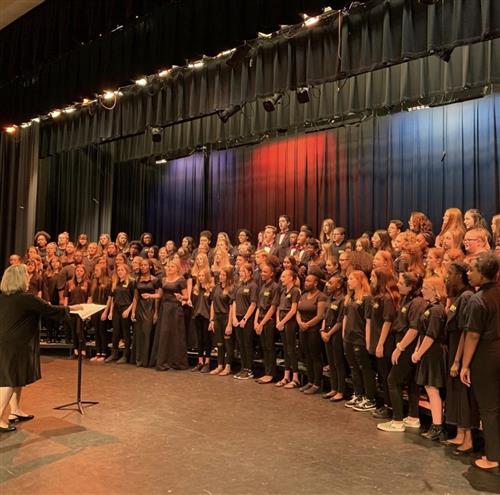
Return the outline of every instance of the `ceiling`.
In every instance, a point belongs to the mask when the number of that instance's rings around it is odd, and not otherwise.
[[[45,0],[0,0],[0,30],[4,28],[11,23],[41,3]]]

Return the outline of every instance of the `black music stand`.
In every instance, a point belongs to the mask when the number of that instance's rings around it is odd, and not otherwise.
[[[82,401],[81,398],[82,376],[82,361],[83,339],[82,318],[79,314],[76,320],[76,332],[78,339],[78,355],[77,378],[77,390],[76,401],[70,403],[55,407],[56,410],[61,410],[69,408],[76,405],[79,412],[83,415],[84,413],[84,405],[92,406],[100,403],[96,401]],[[100,309],[94,313],[102,311],[104,309]]]

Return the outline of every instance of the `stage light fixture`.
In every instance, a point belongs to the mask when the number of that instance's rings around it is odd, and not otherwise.
[[[145,78],[142,78],[135,80],[135,84],[139,86],[143,87],[147,85],[147,79]]]
[[[163,164],[167,164],[168,162],[168,160],[164,159],[160,159],[155,161],[155,163],[158,165]]]
[[[268,39],[272,37],[273,35],[273,33],[269,33],[269,34],[261,32],[258,32],[257,34],[259,39]]]
[[[151,132],[151,136],[152,142],[157,143],[162,141],[162,131],[160,127],[152,127],[150,128]]]
[[[5,131],[10,134],[14,134],[16,131],[17,127],[15,126],[9,126],[5,128]]]
[[[313,17],[311,17],[306,14],[302,14],[302,16],[304,20],[304,26],[309,27],[314,25],[318,23],[319,19],[320,19],[319,16]]]
[[[76,111],[76,108],[74,107],[66,107],[63,111],[64,113],[68,114],[72,113]]]
[[[307,87],[303,87],[297,88],[296,92],[297,100],[300,104],[304,104],[310,101],[309,91],[309,87],[305,86]]]
[[[203,67],[204,65],[204,61],[205,60],[201,59],[200,60],[192,62],[187,65],[188,68],[197,69],[199,69]]]
[[[283,96],[282,93],[275,93],[272,97],[266,98],[263,102],[264,109],[268,112],[274,111],[276,108],[277,103],[281,100],[282,96]]]
[[[229,119],[232,116],[241,110],[241,105],[234,105],[230,107],[229,107],[224,110],[221,110],[217,112],[217,114],[220,119],[223,123],[226,123]]]
[[[230,67],[234,67],[241,63],[246,56],[250,51],[251,50],[251,46],[247,43],[245,43],[232,51],[232,53],[231,57],[227,59],[226,64],[230,66]]]
[[[31,122],[25,122],[21,124],[22,129],[23,128],[27,128],[31,126]]]
[[[116,92],[108,90],[105,90],[103,96],[103,97],[105,100],[109,100],[113,99],[116,95]]]
[[[39,123],[40,122],[40,118],[38,117],[36,117],[30,120],[35,123]]]
[[[454,47],[450,47],[452,48],[446,48],[438,50],[435,53],[439,58],[448,63],[450,61],[452,53],[454,49]]]
[[[61,111],[59,110],[55,110],[51,112],[50,111],[50,116],[54,119],[58,118],[61,114]]]

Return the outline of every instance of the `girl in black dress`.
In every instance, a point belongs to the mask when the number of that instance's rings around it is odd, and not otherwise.
[[[77,305],[87,303],[88,301],[90,290],[90,285],[83,265],[77,265],[72,279],[67,282],[64,291],[64,306]],[[82,334],[77,336],[76,325],[76,320],[80,316],[72,314],[74,315],[70,315],[70,330],[72,338],[73,348],[72,358],[78,357],[79,339],[82,339],[83,343],[85,343],[85,337],[82,324]],[[83,345],[82,356],[86,356],[85,345]]]
[[[369,314],[371,302],[370,287],[366,276],[361,270],[352,270],[349,275],[347,281],[348,291],[344,301],[343,336],[345,354],[351,371],[354,393],[351,399],[345,403],[346,407],[361,411],[369,411],[375,409],[375,394],[376,390],[375,383],[375,374],[372,367],[368,350],[368,345],[366,331],[366,319]]]
[[[317,275],[310,274],[306,276],[304,284],[304,291],[298,303],[297,320],[299,331],[300,346],[306,358],[306,363],[308,383],[299,389],[303,393],[309,395],[317,393],[320,389],[322,380],[322,349],[320,333],[321,324],[325,311],[327,300],[326,295],[318,289],[319,279]]]
[[[26,265],[28,276],[29,281],[28,288],[28,293],[29,293],[42,299],[43,291],[43,280],[41,275],[37,271],[37,262],[33,259],[29,259],[26,261]]]
[[[448,269],[445,281],[448,295],[452,302],[448,309],[445,331],[447,337],[448,355],[448,367],[449,375],[447,380],[445,410],[447,423],[457,426],[457,433],[455,438],[447,440],[447,444],[457,448],[452,453],[457,456],[473,452],[472,433],[472,428],[478,428],[477,410],[474,406],[470,389],[461,382],[459,375],[461,365],[465,335],[464,330],[466,318],[466,309],[469,298],[474,294],[469,284],[467,273],[469,265],[463,262],[453,262]]]
[[[187,294],[186,281],[181,272],[180,265],[174,261],[170,261],[167,265],[166,275],[163,279],[159,295],[149,297],[160,297],[160,306],[158,322],[156,331],[152,357],[152,362],[158,371],[165,371],[171,368],[180,370],[187,369],[188,365],[185,333],[182,306],[182,303],[187,301]]]
[[[427,306],[418,323],[419,338],[416,348],[412,356],[413,363],[419,363],[416,379],[417,384],[425,387],[429,400],[432,417],[432,424],[428,431],[421,435],[430,440],[439,440],[443,433],[442,418],[442,401],[439,388],[445,388],[446,382],[445,353],[443,347],[445,336],[444,332],[446,319],[444,304],[446,293],[444,281],[436,276],[423,280],[422,293],[423,297],[427,302]]]
[[[48,268],[43,272],[44,299],[52,305],[59,305],[64,302],[64,290],[66,281],[61,273],[62,265],[58,257],[53,257]],[[47,338],[49,342],[56,342],[58,339],[58,335],[59,323],[53,320],[47,320],[43,323],[47,331]]]
[[[96,355],[89,361],[96,362],[104,362],[107,354],[107,349],[108,343],[107,339],[108,319],[108,307],[100,313],[95,314],[91,316],[91,322],[95,332]],[[111,280],[99,264],[95,270],[90,289],[89,303],[103,305],[107,305],[111,290]]]
[[[105,312],[113,323],[112,344],[113,348],[112,353],[106,360],[106,362],[118,361],[117,364],[125,364],[128,360],[131,347],[131,327],[136,304],[135,295],[135,282],[131,279],[129,269],[126,263],[118,266],[112,280],[111,292],[108,298],[107,305]],[[122,356],[119,361],[119,345],[121,338],[125,342],[125,349]]]
[[[276,328],[281,334],[284,350],[285,365],[284,378],[275,384],[278,387],[283,387],[289,389],[300,387],[298,368],[297,335],[298,326],[296,318],[297,308],[301,293],[297,284],[298,276],[296,270],[286,269],[281,274],[280,281],[282,285],[277,313]],[[284,257],[290,259],[295,261],[295,258]]]
[[[379,419],[390,418],[391,414],[389,410],[391,403],[387,380],[391,367],[391,359],[395,346],[395,341],[392,326],[397,314],[400,296],[392,272],[378,269],[372,271],[370,282],[371,286],[372,301],[370,313],[367,323],[367,338],[369,345],[369,351],[371,355],[376,357],[376,363],[379,381],[383,392],[384,402],[377,410],[373,412],[373,416]]]
[[[325,345],[329,368],[331,390],[327,393],[323,395],[323,398],[330,399],[333,403],[344,399],[346,387],[346,362],[344,354],[342,336],[342,329],[343,309],[345,294],[345,280],[342,276],[338,275],[330,277],[326,284],[326,292],[329,297],[327,308],[321,331],[321,337]]]
[[[427,303],[421,296],[422,279],[416,274],[406,272],[399,274],[397,286],[401,297],[398,312],[392,327],[395,337],[395,348],[391,357],[392,366],[388,379],[388,383],[393,413],[393,421],[378,424],[377,428],[382,431],[393,432],[404,432],[407,428],[420,429],[419,410],[419,388],[415,381],[416,365],[412,362],[411,358],[416,346],[418,334],[418,322],[426,307]],[[404,418],[403,403],[403,388],[406,384],[408,388],[408,399],[409,411],[408,416]]]
[[[203,373],[210,372],[211,336],[209,330],[210,317],[211,297],[214,285],[214,281],[210,271],[203,271],[198,274],[197,280],[193,288],[192,294],[193,316],[196,331],[198,351],[198,363],[193,367],[191,371],[199,371]]]
[[[215,287],[212,294],[212,299],[210,311],[210,321],[209,330],[214,332],[217,349],[217,356],[218,366],[210,372],[211,375],[228,376],[231,372],[231,368],[234,357],[234,336],[232,324],[233,318],[232,309],[234,298],[233,267],[228,267],[221,270],[219,274],[219,282]]]
[[[133,343],[135,359],[137,367],[147,367],[155,355],[151,355],[151,344],[153,340],[153,326],[157,323],[161,281],[152,275],[153,265],[150,259],[142,259],[140,263],[140,272],[136,282],[136,289],[134,299],[134,305],[132,313],[133,328],[134,332]]]
[[[253,378],[252,365],[253,367],[253,331],[254,315],[258,300],[258,288],[253,278],[253,270],[251,264],[244,264],[240,267],[239,274],[239,282],[235,291],[235,299],[233,305],[233,323],[239,347],[241,360],[241,371],[233,376],[237,379],[245,380]]]

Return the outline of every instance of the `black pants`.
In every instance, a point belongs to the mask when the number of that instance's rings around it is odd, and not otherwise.
[[[406,384],[408,387],[408,399],[409,407],[408,416],[419,418],[419,387],[415,381],[416,365],[412,363],[411,356],[415,349],[417,340],[415,339],[401,354],[397,364],[392,366],[387,380],[393,413],[393,419],[396,421],[402,421],[404,417],[403,400],[403,389]]]
[[[315,326],[303,331],[299,331],[299,341],[306,360],[306,363],[308,382],[321,387],[323,366],[322,361],[322,342],[319,330],[319,326]]]
[[[500,340],[494,341],[479,341],[475,354],[471,363],[471,386],[478,403],[480,415],[482,421],[485,443],[485,454],[489,461],[500,461]]]
[[[297,334],[298,326],[295,317],[294,317],[286,323],[283,330],[281,334],[283,341],[285,365],[285,370],[293,373],[298,372],[298,363],[297,340]]]
[[[383,398],[384,404],[379,404],[379,406],[385,405],[391,408],[391,401],[388,384],[388,377],[391,370],[392,365],[391,360],[391,355],[386,356],[384,350],[384,356],[381,358],[376,358],[376,365],[378,374],[378,378],[383,394]]]
[[[240,352],[242,369],[251,370],[253,365],[253,334],[254,320],[253,315],[246,323],[245,328],[237,327],[233,327],[233,332],[235,332]],[[237,316],[238,322],[242,319],[244,315],[240,316]]]
[[[97,313],[91,317],[92,325],[95,331],[96,353],[99,354],[104,355],[107,353],[108,343],[107,330],[109,325],[107,320],[101,320],[102,313]]]
[[[120,339],[123,339],[125,344],[125,353],[128,357],[130,351],[131,345],[131,322],[130,318],[123,318],[122,314],[125,309],[117,308],[115,307],[113,310],[113,315],[112,322],[113,324],[112,341],[113,350],[118,352]]]
[[[371,364],[369,353],[364,345],[356,345],[345,341],[344,345],[345,353],[350,367],[355,395],[360,396],[364,396],[371,400],[375,400],[376,387],[375,382],[375,374]]]
[[[67,329],[67,333],[71,333],[71,340],[73,345],[73,349],[79,349],[79,342],[81,338],[82,350],[86,349],[85,324],[80,318],[77,314],[71,314],[69,322]]]
[[[342,335],[342,331],[338,331],[332,335],[329,341],[325,344],[325,348],[330,369],[329,373],[330,375],[330,380],[331,390],[344,394],[346,390],[346,362],[344,354]]]
[[[214,313],[214,330],[217,349],[217,362],[219,366],[232,365],[234,358],[234,328],[231,335],[226,335],[225,331],[227,327],[228,319],[228,314],[220,313]]]
[[[210,358],[211,350],[211,340],[210,333],[208,329],[209,325],[209,320],[201,315],[197,315],[194,319],[195,326],[196,332],[197,342],[198,358],[206,357]]]
[[[192,307],[186,304],[182,306],[182,307],[185,329],[185,336],[187,348],[190,349],[192,348],[191,343],[192,341],[190,328],[191,330],[192,316]]]
[[[263,356],[265,375],[275,376],[276,371],[276,361],[275,338],[275,320],[271,318],[264,326],[262,332],[260,336],[260,342],[263,354]]]

